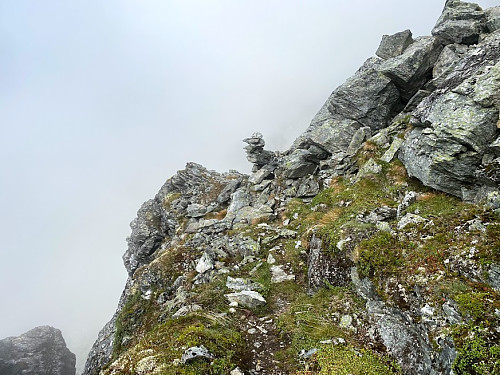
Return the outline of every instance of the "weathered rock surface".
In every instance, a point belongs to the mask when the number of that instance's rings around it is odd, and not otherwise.
[[[404,51],[402,55],[387,60],[380,66],[379,70],[389,78],[398,88],[404,99],[409,100],[422,86],[429,78],[434,65],[438,58],[443,48],[439,40],[433,37],[420,37]]]
[[[128,249],[122,258],[130,276],[139,267],[150,262],[153,258],[153,254],[159,249],[161,245],[168,242],[179,226],[178,217],[185,215],[195,217],[200,217],[202,213],[202,207],[209,205],[210,209],[206,208],[206,212],[218,210],[227,200],[227,196],[234,192],[239,184],[234,181],[240,181],[240,176],[228,174],[224,175],[208,170],[200,165],[193,163],[188,163],[185,169],[179,172],[165,183],[155,198],[144,203],[137,215],[131,224],[132,232],[128,240]],[[205,226],[195,226],[193,232],[204,227]]]
[[[410,175],[417,177],[425,184],[465,199],[474,200],[479,191],[480,182],[476,179],[476,173],[489,146],[498,137],[498,91],[500,87],[500,73],[498,65],[479,69],[470,77],[448,91],[444,90],[434,94],[422,102],[414,113],[414,123],[416,127],[407,137],[401,149],[400,156]],[[484,47],[480,46],[475,53],[481,53]]]
[[[38,375],[75,375],[76,356],[72,353],[68,349],[60,331],[54,328],[46,326],[42,326],[33,329],[25,333],[18,337],[10,337],[0,340],[0,374],[5,375],[35,374]]]
[[[392,35],[384,35],[380,44],[376,52],[376,55],[384,59],[389,59],[401,55],[408,46],[414,42],[411,31],[406,29],[405,31],[399,32]]]
[[[459,0],[447,0],[445,8],[441,16],[438,20],[432,32],[433,35],[439,38],[445,43],[457,43],[469,45],[477,43],[480,34],[486,30],[486,22],[485,15],[481,8],[477,4],[464,2]]]

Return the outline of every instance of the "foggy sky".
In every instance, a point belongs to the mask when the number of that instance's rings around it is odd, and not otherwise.
[[[77,354],[80,366],[99,330],[113,314],[127,276],[120,257],[126,249],[125,237],[130,233],[129,225],[143,201],[153,197],[165,180],[191,160],[222,172],[231,169],[250,171],[241,140],[256,131],[263,132],[269,150],[285,150],[306,127],[334,88],[355,72],[365,59],[374,54],[382,36],[410,28],[415,36],[429,34],[442,9],[444,1],[428,0],[421,1],[241,0],[42,0],[0,0],[0,130],[0,292],[3,298],[0,313],[0,338],[25,332],[35,326],[49,324],[61,329],[70,349]],[[484,7],[498,5],[498,0],[478,2]]]

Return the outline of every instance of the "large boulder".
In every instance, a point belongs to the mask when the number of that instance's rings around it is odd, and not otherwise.
[[[441,91],[424,100],[414,113],[413,124],[416,126],[407,137],[400,151],[400,157],[411,176],[415,176],[427,185],[468,200],[474,200],[480,189],[481,182],[477,178],[477,172],[485,154],[498,136],[499,131],[497,127],[499,111],[500,73],[500,62],[493,66],[478,69],[473,76],[465,80],[450,91]]]
[[[67,348],[60,330],[47,326],[43,326],[32,329],[18,337],[10,337],[0,341],[0,374],[5,375],[36,374],[37,375],[75,375],[76,356]]]
[[[350,78],[342,85],[333,92],[328,100],[328,110],[332,113],[334,118],[343,119],[348,119],[356,121],[363,126],[367,126],[374,130],[382,129],[386,126],[400,104],[399,93],[393,82],[389,79],[380,74],[380,67],[382,60],[375,58],[371,58],[365,62],[363,66],[358,70],[354,76]]]
[[[379,70],[394,82],[400,91],[404,99],[409,100],[430,77],[432,69],[440,54],[443,47],[439,40],[433,37],[421,37],[407,48],[402,55],[387,60],[380,66]]]
[[[376,55],[384,59],[389,59],[401,55],[408,46],[413,43],[412,34],[410,30],[404,30],[406,31],[399,32],[392,35],[383,35],[382,40],[376,52]]]
[[[436,36],[446,44],[456,43],[469,45],[478,43],[480,33],[487,31],[485,14],[480,6],[474,3],[469,3],[458,0],[448,0],[441,15],[432,31],[432,35]]]
[[[390,79],[381,74],[378,69],[384,60],[374,57],[367,60],[355,74],[333,92],[313,119],[307,130],[294,143],[291,149],[303,148],[308,142],[320,145],[326,150],[333,152],[348,146],[354,132],[362,126],[366,126],[372,129],[381,129],[387,126],[388,122],[394,114],[401,106],[399,92]],[[335,140],[340,137],[339,141]],[[347,131],[348,135],[344,135]]]

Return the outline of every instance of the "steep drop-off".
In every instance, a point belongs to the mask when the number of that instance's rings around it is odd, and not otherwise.
[[[500,373],[500,135],[500,7],[483,10],[476,4],[448,0],[431,36],[414,38],[409,30],[383,37],[377,53],[331,95],[307,128],[287,152],[266,151],[264,139],[258,132],[245,140],[248,160],[254,165],[250,176],[234,172],[219,174],[192,162],[168,180],[154,198],[143,204],[133,222],[124,261],[129,278],[115,315],[101,331],[86,364],[84,375],[133,374],[488,374]]]

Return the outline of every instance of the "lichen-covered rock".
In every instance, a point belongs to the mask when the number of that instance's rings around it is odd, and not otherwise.
[[[124,263],[129,275],[133,274],[138,268],[150,262],[153,258],[153,254],[159,249],[161,245],[172,237],[179,226],[178,217],[188,215],[188,207],[193,217],[199,217],[202,213],[202,207],[210,203],[212,211],[218,209],[226,202],[226,198],[221,198],[222,193],[226,195],[234,189],[239,183],[235,183],[235,177],[239,179],[240,175],[224,175],[207,169],[197,163],[188,163],[185,169],[180,171],[166,182],[155,197],[143,204],[137,215],[131,224],[132,234],[127,238],[128,248],[123,257]],[[193,232],[201,228],[197,227]]]
[[[329,254],[323,247],[323,241],[314,234],[309,243],[309,251],[307,264],[308,268],[307,276],[309,292],[313,292],[326,285],[342,286],[346,285],[350,282],[352,262],[346,255],[346,251],[341,251],[336,254]]]
[[[479,183],[475,176],[476,170],[480,165],[485,152],[498,135],[498,108],[494,106],[498,101],[499,80],[500,74],[497,66],[489,69],[477,71],[473,77],[465,80],[451,91],[432,95],[432,100],[424,100],[419,106],[414,114],[416,128],[408,135],[401,149],[400,157],[407,169],[409,174],[418,178],[425,184],[465,199],[475,199]]]
[[[236,172],[219,174],[192,163],[167,181],[155,198],[145,203],[134,220],[125,262],[130,277],[114,318],[102,330],[90,354],[84,375],[131,373],[162,373],[182,364],[179,358],[188,347],[206,345],[212,356],[186,365],[196,373],[220,372],[263,373],[289,373],[299,371],[294,343],[319,342],[300,359],[329,369],[332,359],[326,345],[342,343],[346,353],[354,353],[346,365],[353,374],[371,358],[380,364],[380,373],[393,373],[385,364],[395,360],[405,374],[452,375],[455,364],[464,362],[469,345],[483,344],[482,358],[475,361],[486,365],[498,342],[498,288],[498,221],[495,214],[500,212],[500,30],[495,31],[497,8],[483,12],[475,5],[449,0],[433,36],[413,40],[409,31],[384,37],[376,56],[367,60],[360,69],[333,93],[291,149],[276,153],[264,150],[265,141],[258,132],[245,140],[248,159],[254,166],[250,177]],[[416,177],[424,184],[464,199],[482,201],[483,209],[424,187],[408,177]],[[477,45],[467,45],[477,38]]]
[[[448,0],[446,4],[443,12],[432,31],[432,35],[440,38],[445,43],[449,44],[453,43],[468,44],[468,45],[478,43],[479,35],[486,30],[486,20],[485,15],[480,6],[474,3],[469,3],[458,0]]]
[[[424,375],[433,374],[432,361],[432,348],[428,340],[427,335],[404,314],[400,310],[386,307],[382,301],[369,301],[367,304],[367,309],[370,314],[374,316],[377,325],[377,329],[384,345],[401,367],[405,374],[414,375]]]
[[[434,66],[432,74],[433,78],[432,82],[435,87],[440,87],[444,79],[449,74],[450,74],[462,58],[468,53],[469,47],[464,45],[458,44],[450,44],[445,46],[440,55]]]
[[[33,329],[17,337],[10,337],[0,340],[0,373],[3,375],[18,375],[25,374],[48,375],[75,375],[76,356],[70,352],[59,330],[48,326],[42,326]]]
[[[259,293],[255,291],[244,290],[239,292],[227,294],[225,295],[229,302],[235,302],[239,305],[250,308],[256,308],[265,305],[266,301],[263,296]]]
[[[197,359],[211,360],[215,357],[208,351],[209,350],[202,345],[201,346],[191,347],[187,349],[186,350],[183,354],[180,361],[183,364],[191,363],[193,361]]]
[[[383,35],[382,40],[376,52],[376,55],[384,59],[389,59],[401,55],[408,46],[414,42],[411,31],[406,29],[405,31],[399,32],[392,35]]]

